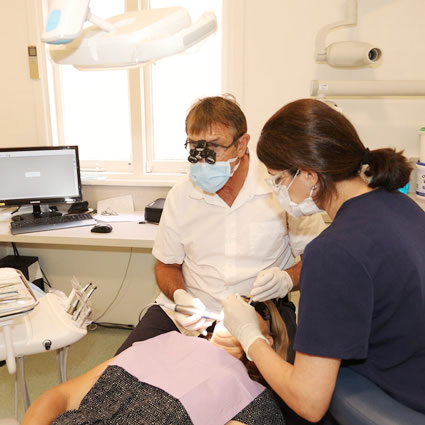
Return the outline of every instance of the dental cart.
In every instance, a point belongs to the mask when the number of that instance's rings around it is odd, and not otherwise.
[[[76,320],[75,316],[69,314],[66,310],[66,302],[56,293],[47,293],[38,299],[32,290],[30,285],[23,274],[18,270],[10,268],[0,268],[0,360],[5,360],[10,374],[16,374],[25,410],[29,407],[30,401],[25,376],[23,358],[27,355],[37,354],[56,349],[61,383],[66,381],[66,366],[69,346],[79,340],[87,334],[87,321]]]

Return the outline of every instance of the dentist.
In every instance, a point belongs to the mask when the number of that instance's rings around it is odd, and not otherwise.
[[[253,296],[254,301],[277,299],[278,308],[285,322],[292,343],[295,332],[295,308],[287,296],[288,292],[297,287],[301,262],[295,264],[295,258],[303,253],[304,247],[322,231],[324,226],[321,216],[307,217],[289,217],[282,208],[265,180],[267,173],[266,169],[248,150],[249,135],[245,116],[239,106],[231,97],[218,96],[200,99],[190,109],[186,119],[187,140],[184,144],[190,164],[190,173],[179,181],[168,193],[153,250],[153,254],[157,260],[155,268],[157,282],[161,291],[157,303],[174,303],[192,306],[218,313],[222,310],[222,300],[227,294],[237,293]],[[134,343],[175,329],[187,335],[198,335],[211,325],[211,321],[205,320],[198,314],[188,316],[163,309],[157,304],[150,308],[118,352]],[[293,361],[293,350],[289,348],[289,359]]]

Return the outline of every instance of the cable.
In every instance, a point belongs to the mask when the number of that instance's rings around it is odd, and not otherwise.
[[[121,283],[116,294],[109,305],[107,307],[97,318],[93,320],[93,322],[97,322],[100,318],[104,316],[114,303],[118,297],[121,291],[125,281],[129,268],[133,252],[133,248],[131,248],[130,251],[129,259],[128,260],[126,269]]]
[[[154,305],[158,305],[155,301],[154,303],[150,303],[144,306],[140,312],[138,317],[138,321],[140,322],[143,312],[149,307],[153,306]]]
[[[18,206],[15,210],[10,213],[10,215],[12,215],[18,212],[21,208],[21,206]]]
[[[112,328],[130,330],[134,330],[135,326],[131,324],[124,324],[105,322],[93,322],[88,326],[90,326],[90,330],[95,330],[99,325],[99,327]]]
[[[48,279],[46,275],[41,267],[40,265],[40,270],[43,276],[44,282],[45,284],[46,282],[49,287],[50,288],[52,289],[53,288]]]
[[[13,241],[12,244],[13,250],[14,256],[15,256],[19,257],[20,255],[17,248],[15,243]]]

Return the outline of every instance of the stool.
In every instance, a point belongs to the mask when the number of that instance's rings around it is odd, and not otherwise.
[[[331,417],[329,424],[336,425],[425,425],[425,415],[407,407],[394,399],[372,382],[363,376],[346,367],[342,367],[339,373],[334,393],[329,410]]]

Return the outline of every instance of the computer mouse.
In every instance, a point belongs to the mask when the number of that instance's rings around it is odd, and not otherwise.
[[[106,223],[101,223],[103,224],[96,224],[93,228],[92,226],[91,232],[98,233],[109,233],[112,231],[112,227],[111,225]]]

